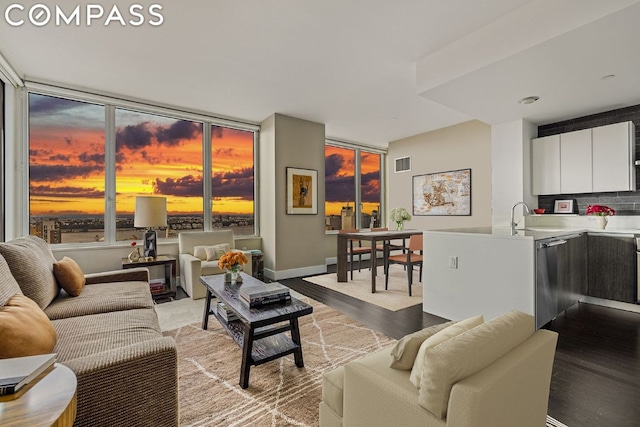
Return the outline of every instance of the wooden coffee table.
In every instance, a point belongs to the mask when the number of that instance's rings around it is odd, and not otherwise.
[[[71,427],[76,417],[77,403],[76,393],[77,381],[74,373],[66,366],[56,363],[52,370],[46,372],[14,395],[0,396],[0,426],[27,427],[45,426],[66,427]]]
[[[243,388],[247,388],[249,383],[249,373],[251,365],[259,365],[274,360],[289,354],[294,354],[295,365],[300,368],[304,366],[298,322],[298,318],[312,313],[313,307],[292,297],[290,303],[268,305],[260,308],[251,309],[242,301],[239,293],[241,286],[264,283],[242,272],[243,283],[239,284],[224,283],[224,275],[201,276],[200,281],[207,289],[202,325],[202,329],[207,329],[209,316],[214,315],[229,334],[242,349],[242,358],[239,384]],[[211,310],[211,300],[216,297],[223,302],[238,316],[239,320],[227,322],[217,314],[216,305]],[[290,331],[290,338],[286,333]]]

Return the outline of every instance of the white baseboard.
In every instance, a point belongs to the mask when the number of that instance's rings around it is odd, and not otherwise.
[[[270,269],[264,269],[264,276],[272,280],[280,280],[289,278],[306,276],[326,273],[327,271],[326,265],[315,265],[317,266],[312,266],[292,269],[275,271]]]

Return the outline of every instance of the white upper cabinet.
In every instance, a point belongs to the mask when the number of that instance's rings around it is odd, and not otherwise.
[[[560,193],[564,194],[581,193],[587,193],[592,192],[592,136],[591,129],[587,129],[560,134]]]
[[[540,138],[532,139],[532,194],[537,195],[590,193],[620,191],[635,191],[635,128],[632,122],[625,122]]]
[[[543,194],[560,194],[560,135],[546,136],[548,137],[537,138],[532,141],[532,192],[534,195]]]
[[[593,192],[623,191],[635,191],[635,173],[634,160],[635,138],[635,128],[633,122],[625,122],[594,128],[593,129]]]

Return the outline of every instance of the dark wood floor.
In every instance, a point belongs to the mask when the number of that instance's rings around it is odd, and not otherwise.
[[[640,314],[587,304],[576,304],[545,327],[559,333],[559,337],[550,391],[549,414],[570,427],[640,427]],[[421,305],[394,312],[379,307],[305,281],[300,278],[280,280],[285,285],[352,317],[371,328],[397,339],[409,333],[446,320],[423,312]]]

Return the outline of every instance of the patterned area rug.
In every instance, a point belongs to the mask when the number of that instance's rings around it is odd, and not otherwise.
[[[210,319],[208,331],[203,331],[198,324],[187,325],[164,333],[175,338],[178,349],[178,364],[180,411],[180,426],[318,426],[318,406],[321,399],[322,373],[342,365],[350,361],[393,344],[395,341],[356,322],[352,319],[318,302],[305,297],[301,299],[314,306],[314,313],[299,318],[305,367],[300,369],[295,366],[292,355],[255,367],[251,367],[249,388],[243,390],[239,385],[241,351],[214,318]]]
[[[549,416],[547,416],[546,425],[546,427],[569,427],[564,424],[560,422]]]
[[[304,280],[347,295],[366,302],[371,303],[392,311],[397,311],[423,302],[422,293],[422,284],[419,280],[419,274],[416,268],[413,274],[412,296],[408,296],[407,272],[399,265],[391,265],[390,270],[388,291],[384,289],[385,278],[382,266],[378,267],[378,273],[376,277],[376,293],[371,293],[371,272],[366,268],[359,271],[354,271],[354,279],[350,280],[350,273],[347,282],[337,282],[336,273],[332,273],[304,278]]]

